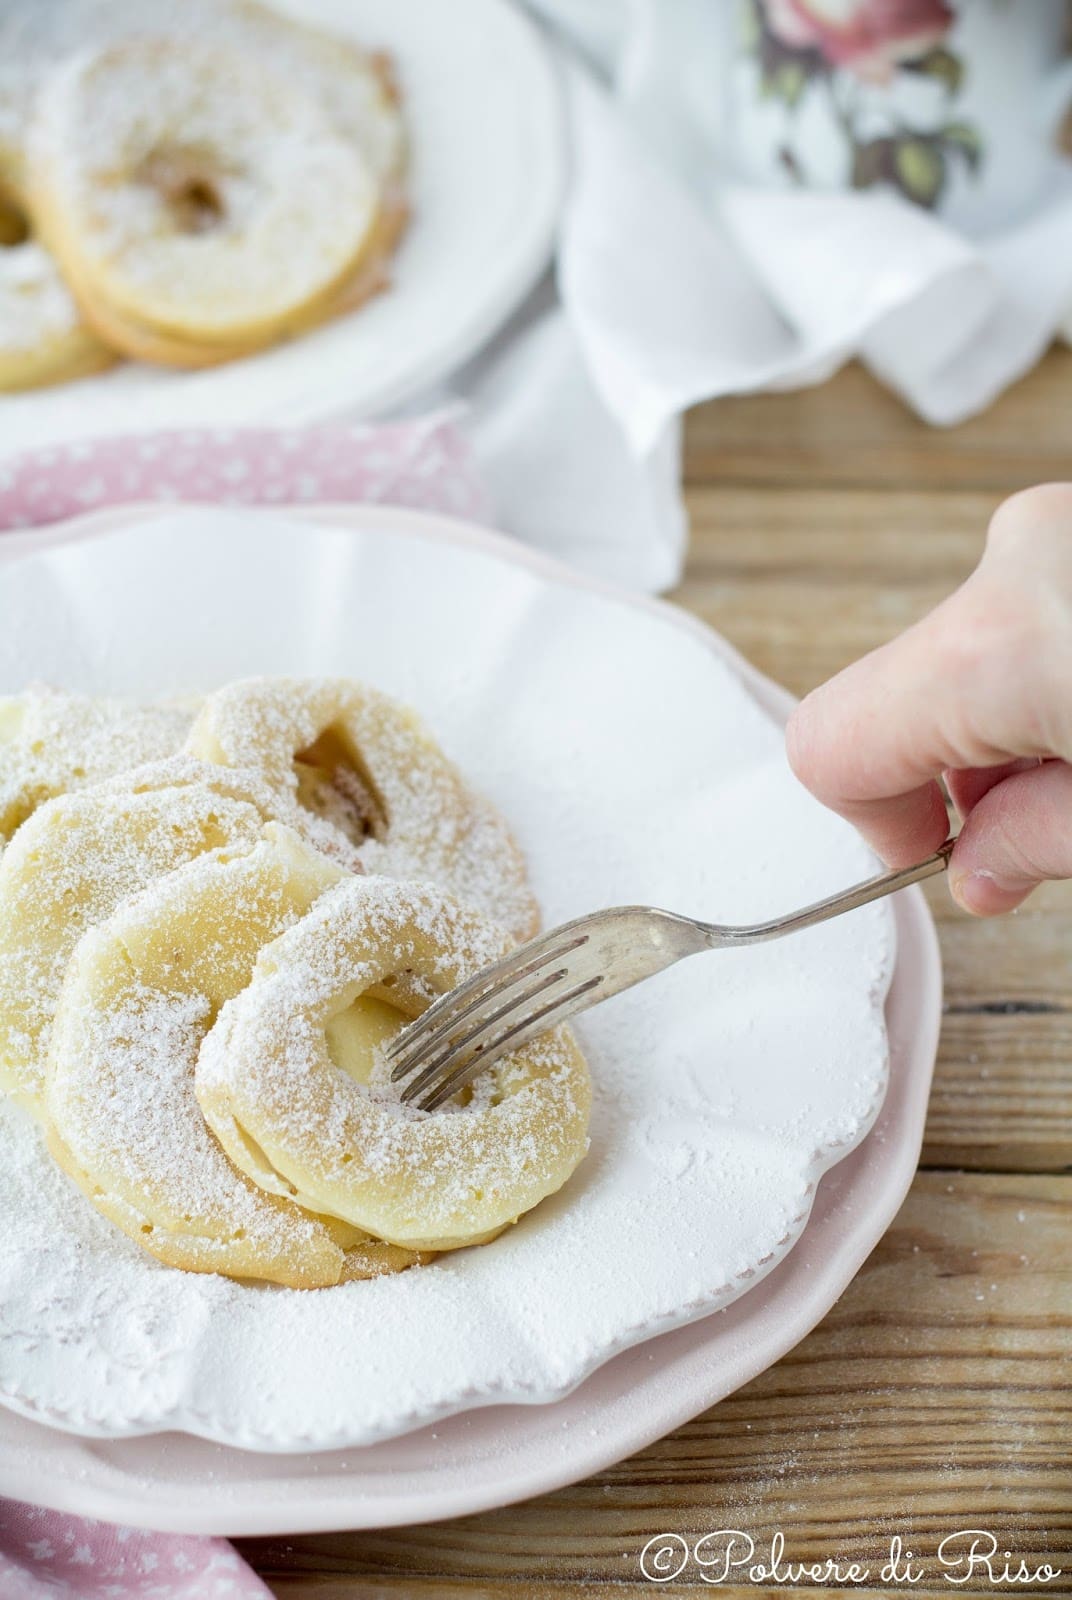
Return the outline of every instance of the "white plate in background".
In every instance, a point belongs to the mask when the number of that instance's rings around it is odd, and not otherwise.
[[[97,377],[27,393],[0,396],[0,454],[88,437],[197,426],[288,425],[377,414],[403,403],[473,354],[523,298],[549,259],[564,183],[563,114],[558,85],[545,44],[519,8],[502,0],[291,0],[278,8],[392,54],[397,64],[411,144],[412,222],[393,264],[391,288],[354,312],[308,334],[242,360],[192,374],[127,362]]]

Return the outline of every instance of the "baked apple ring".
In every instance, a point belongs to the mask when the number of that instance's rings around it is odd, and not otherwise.
[[[455,987],[510,948],[507,934],[471,909],[463,908],[434,886],[367,877],[347,880],[318,900],[309,913],[260,953],[251,984],[224,1007],[200,1051],[195,1088],[206,1119],[233,1160],[262,1187],[408,1248],[446,1250],[486,1241],[562,1186],[586,1152],[591,1093],[587,1067],[568,1027],[558,1027],[491,1066],[452,1106],[429,1114],[402,1104],[376,1048],[414,1012],[415,984],[424,988],[426,1001]],[[351,1016],[371,999],[395,1001],[394,1028]],[[350,1059],[339,1060],[339,1037],[346,1039]],[[402,997],[391,987],[402,978]]]
[[[0,181],[22,198],[28,193],[25,138],[41,88],[56,64],[76,54],[150,31],[180,42],[199,39],[216,47],[237,49],[291,81],[318,102],[336,130],[359,148],[381,181],[402,177],[406,158],[406,133],[390,59],[364,50],[349,37],[319,29],[254,0],[181,0],[181,4],[149,13],[144,0],[33,0],[29,3],[0,5]]]
[[[53,1028],[46,1096],[50,1150],[99,1210],[157,1258],[174,1267],[271,1281],[296,1288],[319,1287],[400,1269],[419,1258],[370,1239],[360,1231],[263,1192],[234,1168],[204,1123],[193,1091],[196,1054],[220,1007],[246,986],[258,953],[341,876],[341,871],[279,824],[268,823],[253,847],[215,849],[168,874],[82,937],[70,961]]]
[[[15,696],[0,697],[0,841],[6,839],[46,800],[149,762],[168,757],[180,748],[190,726],[191,712],[176,706],[132,706],[118,700],[93,698],[37,686]]]
[[[68,961],[84,931],[112,915],[119,905],[154,881],[208,849],[259,839],[262,824],[273,816],[268,791],[239,773],[179,756],[45,803],[21,826],[0,858],[0,1087],[38,1116],[44,1115],[45,1074],[51,1025]]]
[[[207,698],[191,729],[186,749],[201,759],[258,770],[272,788],[289,798],[298,816],[293,825],[314,844],[349,866],[394,878],[430,880],[506,928],[519,941],[536,933],[540,917],[520,850],[501,816],[491,804],[473,792],[412,711],[366,685],[347,679],[256,678],[233,683]]]
[[[23,208],[0,191],[0,392],[16,391],[73,380],[104,369],[114,362],[114,354],[86,326],[54,260],[33,236]]]
[[[110,340],[122,334],[136,357],[141,337],[248,351],[274,341],[299,317],[310,316],[351,278],[375,233],[381,186],[358,146],[338,132],[315,98],[237,50],[192,40],[146,36],[131,38],[74,56],[43,84],[29,143],[33,209],[39,227],[90,324],[98,307]]]

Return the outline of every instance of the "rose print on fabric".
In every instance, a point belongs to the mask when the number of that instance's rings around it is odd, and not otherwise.
[[[917,205],[932,209],[938,205],[947,184],[952,163],[959,162],[974,176],[983,162],[983,143],[974,124],[953,115],[964,75],[963,61],[946,43],[956,14],[947,0],[746,0],[744,11],[745,49],[758,63],[760,96],[779,101],[792,113],[807,94],[825,93],[831,116],[846,144],[848,184],[859,190],[887,183]],[[877,113],[883,102],[873,91],[889,86],[899,74],[914,74],[936,83],[948,103],[949,118],[935,127],[915,128],[889,107]],[[793,180],[806,185],[810,178],[798,152],[786,140],[778,155]],[[876,130],[876,114],[887,124]]]

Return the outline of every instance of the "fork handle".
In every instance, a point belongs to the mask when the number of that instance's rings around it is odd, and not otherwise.
[[[896,892],[944,871],[948,865],[956,840],[951,837],[929,858],[910,867],[891,870],[791,914],[765,922],[733,929],[712,929],[712,945],[759,943],[808,928]]]

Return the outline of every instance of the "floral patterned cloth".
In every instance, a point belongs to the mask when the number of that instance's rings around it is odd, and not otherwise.
[[[0,464],[0,531],[39,526],[109,505],[145,501],[184,501],[221,504],[386,503],[443,512],[480,521],[490,520],[490,503],[466,441],[447,411],[426,418],[383,425],[302,429],[197,430],[115,438],[61,445],[24,453]]]
[[[269,1600],[269,1590],[225,1540],[148,1532],[50,1511],[9,1500],[0,1500],[0,1597],[7,1600],[135,1600]]]

